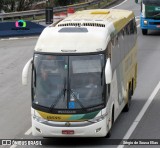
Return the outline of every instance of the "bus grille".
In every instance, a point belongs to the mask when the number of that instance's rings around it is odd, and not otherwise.
[[[87,26],[100,27],[105,27],[105,24],[95,23],[81,23],[83,24],[79,23],[66,23],[62,24],[58,24],[58,27],[67,26]]]

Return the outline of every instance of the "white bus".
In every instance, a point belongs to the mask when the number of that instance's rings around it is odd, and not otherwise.
[[[96,10],[86,10],[77,12],[61,21],[55,25],[53,24],[45,28],[38,40],[34,50],[34,54],[32,59],[28,61],[23,70],[22,75],[22,81],[23,85],[27,85],[27,77],[30,64],[32,67],[32,76],[31,80],[32,98],[31,116],[32,120],[32,133],[34,136],[51,137],[101,137],[110,136],[112,126],[122,110],[127,111],[129,110],[131,98],[136,87],[137,73],[137,31],[135,17],[132,11],[109,9],[98,9]]]

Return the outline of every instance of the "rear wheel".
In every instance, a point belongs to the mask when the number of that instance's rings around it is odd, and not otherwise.
[[[143,35],[147,35],[148,31],[147,29],[142,29],[142,33]]]
[[[128,112],[131,104],[131,90],[129,88],[128,93],[128,101],[123,110],[123,112]]]

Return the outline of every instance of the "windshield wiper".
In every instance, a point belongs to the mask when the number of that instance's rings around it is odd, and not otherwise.
[[[54,108],[63,97],[62,98],[63,93],[65,98],[65,95],[66,89],[63,89],[61,93],[56,97],[56,101],[54,101],[54,103],[50,106],[49,110],[52,111],[53,108],[54,110]]]
[[[55,102],[54,100],[54,104],[53,102],[49,109],[51,112],[54,108],[63,97],[62,96],[63,94],[65,99],[66,89],[67,91],[66,86],[66,78],[64,81],[64,86],[62,92],[61,90],[61,94],[60,92],[58,96],[57,95]]]
[[[49,108],[49,109],[51,112],[54,108],[63,97],[62,96],[63,94],[65,99],[66,90],[67,92],[66,85],[66,79],[65,79],[63,91],[62,89],[61,93],[59,93],[59,94],[56,98],[56,99]],[[71,94],[79,105],[80,105],[81,108],[86,111],[86,109],[85,108],[76,96],[74,92],[73,93],[72,89],[68,90],[71,91]]]
[[[160,14],[160,13],[157,14],[152,16],[154,17],[155,16],[159,16]]]
[[[75,94],[72,89],[70,89],[71,93],[71,94],[79,105],[80,105],[81,108],[86,111],[85,107],[84,107]]]

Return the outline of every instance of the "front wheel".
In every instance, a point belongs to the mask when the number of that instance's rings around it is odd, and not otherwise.
[[[148,31],[147,29],[142,29],[142,33],[143,35],[147,35]]]
[[[111,129],[113,125],[114,121],[114,108],[113,106],[112,111],[111,124],[111,128],[110,129],[105,137],[108,138],[112,137],[111,136]]]

